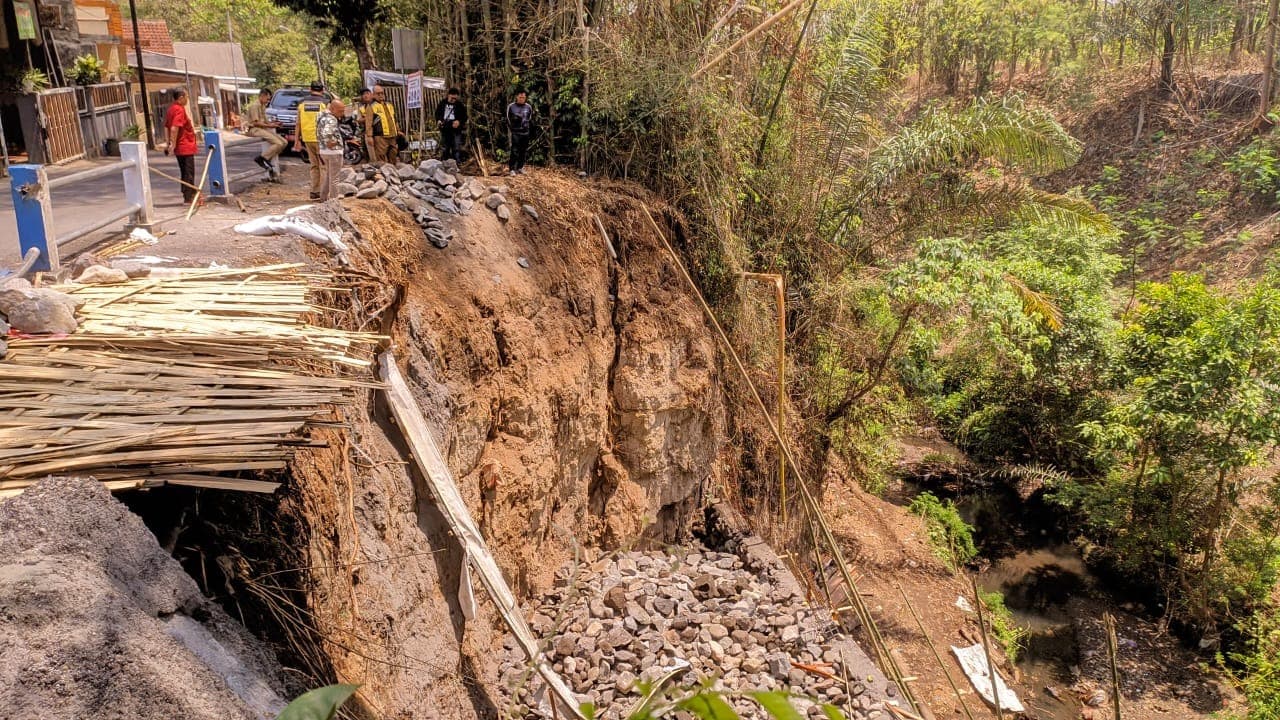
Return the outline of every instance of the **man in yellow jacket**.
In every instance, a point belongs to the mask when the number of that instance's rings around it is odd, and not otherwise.
[[[385,89],[379,85],[375,85],[372,92],[373,100],[364,108],[365,118],[364,126],[366,150],[371,162],[397,163],[399,156],[397,142],[399,131],[395,116],[394,106],[387,101]]]
[[[310,94],[297,105],[297,118],[295,151],[305,147],[310,165],[310,199],[316,200],[320,198],[323,172],[317,133],[317,121],[320,114],[326,109],[327,103],[323,84],[315,82],[310,85]]]

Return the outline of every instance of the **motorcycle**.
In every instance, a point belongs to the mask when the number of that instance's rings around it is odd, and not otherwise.
[[[339,122],[339,131],[343,145],[343,160],[346,165],[358,165],[365,162],[366,155],[354,116],[343,117]]]

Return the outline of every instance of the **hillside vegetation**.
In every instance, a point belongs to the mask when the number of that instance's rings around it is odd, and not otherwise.
[[[1157,601],[1162,621],[1191,641],[1222,638],[1219,659],[1250,697],[1252,718],[1280,718],[1280,613],[1275,602],[1280,560],[1280,485],[1273,458],[1280,436],[1280,275],[1269,258],[1280,199],[1280,137],[1273,133],[1274,10],[1255,0],[1125,0],[1095,4],[1021,0],[897,0],[743,3],[666,0],[631,4],[565,0],[362,0],[350,3],[280,0],[310,18],[337,51],[354,53],[361,66],[388,62],[387,29],[401,23],[428,31],[428,65],[461,87],[475,119],[471,134],[501,159],[507,145],[499,114],[516,87],[526,88],[540,117],[533,158],[644,184],[676,205],[689,220],[680,242],[703,290],[747,347],[767,346],[744,312],[742,271],[780,273],[786,281],[790,433],[812,475],[821,478],[836,461],[876,490],[893,460],[892,435],[917,425],[935,426],[993,477],[1037,484],[1092,551],[1090,561],[1121,573]],[[755,515],[778,514],[774,451],[745,419],[734,430],[757,455],[745,458],[744,500]],[[269,57],[268,40],[247,40],[250,65]]]

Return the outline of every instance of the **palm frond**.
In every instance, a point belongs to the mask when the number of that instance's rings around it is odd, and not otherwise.
[[[988,158],[1035,175],[1069,166],[1079,156],[1080,146],[1047,112],[1029,109],[1014,96],[993,101],[979,100],[959,113],[943,108],[935,108],[918,121],[902,129],[883,143],[872,155],[864,183],[867,192],[883,191],[905,177],[947,169],[966,168]]]
[[[1009,273],[1005,273],[1002,277],[1005,281],[1021,299],[1024,313],[1031,316],[1039,317],[1052,332],[1059,332],[1065,325],[1065,314],[1048,295],[1034,290],[1027,285],[1019,278]]]
[[[955,183],[928,193],[913,193],[904,207],[904,224],[925,232],[936,234],[954,234],[959,228],[1000,227],[1016,223],[1054,226],[1076,231],[1087,230],[1111,235],[1117,231],[1109,216],[1095,208],[1086,200],[1076,197],[1045,192],[1019,181],[1009,181],[978,188],[967,182]]]

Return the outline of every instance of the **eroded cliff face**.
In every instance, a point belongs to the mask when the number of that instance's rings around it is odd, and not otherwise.
[[[714,344],[694,301],[681,290],[677,274],[634,198],[545,172],[511,179],[508,196],[538,206],[540,220],[521,214],[504,224],[482,206],[456,221],[457,241],[443,252],[425,245],[417,228],[385,203],[354,203],[350,214],[366,236],[355,269],[404,288],[391,308],[393,349],[489,544],[518,596],[530,597],[550,589],[554,571],[581,550],[638,547],[686,540],[716,466],[726,427]],[[457,601],[461,557],[375,392],[347,416],[348,430],[334,430],[327,447],[309,452],[295,464],[294,509],[309,524],[309,609],[340,678],[365,683],[360,697],[380,717],[494,717],[499,711],[492,693],[502,630],[480,588],[481,616],[464,623]],[[377,299],[357,291],[349,317],[358,322]],[[619,254],[614,262],[591,216],[598,214]]]

